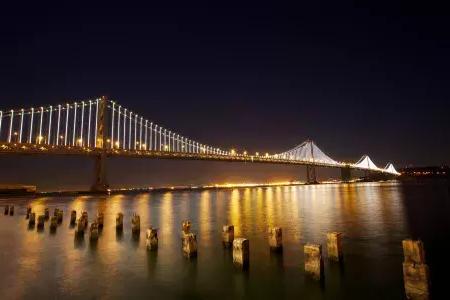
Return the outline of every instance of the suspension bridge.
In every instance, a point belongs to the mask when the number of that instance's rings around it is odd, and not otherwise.
[[[157,124],[105,97],[96,99],[62,104],[21,109],[0,110],[0,154],[85,155],[95,157],[95,182],[92,187],[93,191],[103,192],[108,189],[105,167],[107,157],[120,156],[173,159],[218,161],[300,165],[306,166],[307,183],[316,183],[316,167],[340,168],[342,181],[350,180],[352,170],[358,170],[388,178],[400,175],[391,163],[382,168],[376,166],[367,154],[354,163],[337,161],[329,157],[312,141],[308,140],[287,151],[275,154],[261,153],[249,154],[245,152],[239,153],[199,142]]]

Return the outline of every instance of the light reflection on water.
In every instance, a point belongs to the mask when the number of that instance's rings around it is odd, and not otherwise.
[[[17,214],[13,217],[0,216],[0,241],[2,276],[0,280],[0,299],[59,297],[90,297],[109,298],[159,296],[167,298],[209,298],[214,296],[218,298],[244,297],[253,298],[279,297],[336,298],[381,298],[401,298],[403,294],[401,271],[402,254],[400,240],[408,236],[408,227],[405,220],[402,186],[397,183],[368,183],[364,184],[267,187],[128,195],[66,197],[55,197],[31,199],[0,199],[0,204],[15,202]],[[303,243],[318,242],[325,246],[325,234],[329,231],[340,231],[344,233],[345,271],[327,263],[324,289],[306,280],[303,271]],[[230,251],[221,248],[221,230],[223,224],[235,224],[235,237],[243,236],[250,239],[251,259],[249,272],[243,274],[233,269]],[[92,245],[86,235],[83,242],[74,241],[74,229],[69,227],[70,212],[73,208],[79,216],[83,210],[87,211],[91,222],[98,211],[103,211],[105,226],[96,245]],[[43,213],[45,207],[49,207],[52,214],[55,207],[64,209],[64,221],[53,236],[49,233],[48,222],[43,233],[27,230],[26,205],[31,205],[38,215]],[[189,261],[182,256],[180,244],[180,224],[183,219],[191,219],[193,231],[198,235],[198,258]],[[267,244],[267,230],[269,226],[282,226],[284,250],[281,255],[270,254]],[[145,229],[150,225],[158,228],[159,248],[157,253],[148,253],[145,248]],[[141,216],[141,233],[139,241],[131,237],[131,217],[134,211]],[[115,216],[117,212],[124,212],[124,231],[122,236],[117,235],[115,229]]]

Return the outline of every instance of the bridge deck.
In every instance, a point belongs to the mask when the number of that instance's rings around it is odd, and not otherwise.
[[[330,164],[316,161],[294,160],[276,158],[263,156],[241,155],[227,155],[200,153],[174,152],[170,151],[131,150],[115,149],[107,149],[70,146],[59,146],[43,144],[39,145],[24,143],[0,143],[0,154],[46,155],[91,156],[95,157],[105,153],[107,157],[124,157],[143,158],[166,159],[189,160],[198,160],[213,161],[232,162],[259,163],[289,165],[313,166],[329,168],[348,168],[356,170],[369,171],[377,173],[382,173],[391,174],[382,169],[377,170],[367,169],[344,163],[338,164]]]

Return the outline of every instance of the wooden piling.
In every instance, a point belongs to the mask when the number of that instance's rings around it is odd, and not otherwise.
[[[234,226],[232,225],[223,225],[222,232],[222,239],[223,245],[227,248],[232,246],[234,238]]]
[[[37,221],[37,229],[40,230],[44,229],[45,217],[45,215],[39,215]]]
[[[75,230],[75,235],[78,236],[84,235],[84,232],[87,226],[87,219],[82,215],[79,219],[77,223],[77,226]]]
[[[70,221],[70,225],[73,226],[75,225],[76,221],[76,216],[77,214],[75,210],[72,210],[71,212]]]
[[[322,246],[319,244],[304,244],[304,264],[305,272],[309,275],[316,280],[321,280],[323,275],[323,267],[322,250]]]
[[[50,215],[49,208],[45,208],[44,212],[44,216],[45,220],[49,220]]]
[[[122,231],[123,229],[123,215],[122,213],[118,213],[116,217],[116,230],[118,231]]]
[[[408,240],[410,239],[402,241],[404,256],[403,268],[404,286],[407,299],[419,300],[430,299],[430,292],[429,288],[430,284],[429,275],[429,269],[425,261],[425,253],[423,243],[419,240]]]
[[[158,242],[157,229],[156,229],[151,226],[147,229],[146,236],[146,246],[149,251],[153,251],[157,250],[158,246]]]
[[[28,205],[26,215],[26,219],[29,219],[31,212],[31,207],[29,206]]]
[[[140,232],[140,216],[134,213],[132,219],[132,232],[134,235],[138,235]]]
[[[103,212],[98,212],[97,215],[97,220],[98,228],[101,229],[103,228],[104,222],[104,216]]]
[[[56,231],[57,227],[57,217],[53,216],[50,219],[50,231],[52,232]]]
[[[282,229],[279,227],[272,227],[274,228],[269,228],[268,233],[268,238],[269,246],[272,251],[281,251],[282,249]]]
[[[8,215],[9,213],[9,205],[8,204],[4,206],[4,215]]]
[[[14,205],[10,205],[9,210],[9,215],[12,216],[14,215]]]
[[[58,210],[57,214],[56,218],[57,216],[57,220],[58,224],[61,224],[63,220],[63,212],[62,210]]]
[[[196,235],[192,233],[183,233],[182,240],[182,249],[185,256],[189,258],[197,256],[197,244]]]
[[[35,225],[36,216],[34,212],[31,212],[29,220],[29,225],[30,227]]]
[[[98,239],[99,235],[98,224],[97,222],[93,222],[90,227],[89,234],[89,238],[91,242],[99,240]]]
[[[233,240],[233,264],[237,267],[244,269],[247,269],[249,265],[249,250],[250,252],[249,245],[249,240],[244,238],[237,238]]]
[[[343,259],[342,242],[342,233],[338,232],[331,232],[327,233],[327,247],[328,257],[331,261],[332,260],[339,262]]]
[[[188,220],[184,220],[182,223],[182,231],[185,235],[186,234],[190,233],[191,226],[191,222]]]

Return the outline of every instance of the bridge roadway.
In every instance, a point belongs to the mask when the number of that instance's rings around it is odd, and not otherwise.
[[[373,170],[369,170],[365,168],[356,167],[352,164],[348,163],[332,164],[317,161],[295,160],[276,158],[269,156],[267,157],[262,155],[258,156],[237,154],[233,155],[208,154],[204,153],[194,153],[167,151],[143,150],[129,150],[105,148],[107,149],[70,146],[59,146],[44,144],[14,143],[0,143],[0,154],[43,155],[50,155],[87,156],[98,157],[103,154],[107,157],[123,157],[144,158],[165,159],[188,160],[199,160],[212,161],[233,162],[256,163],[306,166],[317,167],[347,169],[365,171],[369,171],[373,174],[380,173],[378,174],[393,175],[383,169]]]

